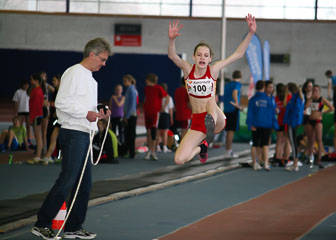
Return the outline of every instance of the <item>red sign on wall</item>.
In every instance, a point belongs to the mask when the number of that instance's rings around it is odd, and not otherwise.
[[[125,46],[136,47],[141,46],[142,42],[141,31],[141,25],[139,24],[115,24],[114,37],[114,45],[117,46]]]
[[[117,46],[127,46],[136,47],[141,46],[141,35],[125,35],[119,34],[121,35],[114,35],[114,45]]]

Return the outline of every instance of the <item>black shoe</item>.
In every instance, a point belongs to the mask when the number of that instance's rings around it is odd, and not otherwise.
[[[89,232],[84,229],[79,230],[74,232],[64,232],[63,237],[63,238],[68,239],[92,239],[96,238],[97,235],[93,233]]]
[[[54,240],[55,236],[55,235],[52,229],[50,228],[36,227],[36,226],[32,228],[31,233],[46,240]]]

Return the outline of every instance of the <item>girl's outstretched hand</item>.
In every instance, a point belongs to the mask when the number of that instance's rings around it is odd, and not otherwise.
[[[246,20],[248,24],[249,29],[249,33],[250,32],[254,34],[256,32],[257,28],[255,17],[250,14],[249,13],[247,17],[246,15]]]
[[[169,30],[168,35],[170,39],[174,39],[178,36],[180,36],[179,30],[182,28],[183,24],[179,25],[179,20],[175,20],[171,23],[170,21],[169,24]]]

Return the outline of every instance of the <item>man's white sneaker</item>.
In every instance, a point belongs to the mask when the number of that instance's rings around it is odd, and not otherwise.
[[[63,238],[68,239],[92,239],[96,238],[97,234],[86,231],[88,230],[82,229],[74,232],[64,232],[63,237]]]

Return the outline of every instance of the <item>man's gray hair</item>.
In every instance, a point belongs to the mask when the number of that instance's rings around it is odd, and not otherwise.
[[[108,41],[102,38],[95,38],[97,39],[90,40],[86,45],[84,49],[83,56],[85,58],[89,56],[90,52],[92,52],[98,55],[99,54],[102,52],[107,51],[110,57],[112,54],[112,52],[110,44]]]

